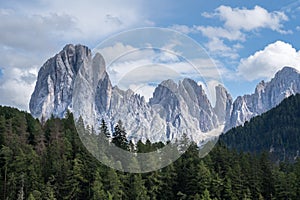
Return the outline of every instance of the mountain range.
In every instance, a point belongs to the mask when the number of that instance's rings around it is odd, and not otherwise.
[[[284,99],[293,94],[300,93],[300,73],[292,67],[285,67],[276,73],[275,77],[268,82],[263,81],[258,84],[254,93],[237,97],[234,101],[226,89],[221,85],[216,86],[216,105],[212,105],[204,91],[203,87],[191,79],[186,78],[178,82],[171,80],[166,80],[160,83],[155,89],[152,98],[147,102],[144,97],[129,89],[124,91],[117,86],[113,86],[107,73],[104,58],[98,52],[93,56],[90,49],[86,46],[68,44],[60,52],[46,62],[39,71],[36,85],[29,104],[31,114],[37,118],[46,120],[52,116],[62,118],[68,110],[82,116],[87,124],[95,126],[104,118],[111,131],[118,120],[122,120],[129,138],[135,140],[140,139],[144,140],[148,139],[153,142],[170,140],[177,138],[186,133],[197,143],[206,138],[225,131],[242,124],[254,117],[263,113],[278,105]]]

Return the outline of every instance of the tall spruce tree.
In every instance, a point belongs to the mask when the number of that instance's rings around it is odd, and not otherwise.
[[[114,129],[112,143],[113,143],[117,146],[125,150],[129,150],[129,145],[128,141],[126,137],[126,132],[124,128],[121,120],[120,119]]]
[[[103,120],[102,118],[101,123],[99,130],[100,130],[100,134],[102,134],[106,136],[106,138],[110,138],[111,136],[106,123],[104,119]]]

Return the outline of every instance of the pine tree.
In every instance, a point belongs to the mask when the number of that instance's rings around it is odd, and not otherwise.
[[[212,197],[216,198],[217,199],[221,199],[221,195],[223,186],[223,181],[219,176],[217,173],[213,172],[211,176],[212,180],[211,181],[211,186],[210,188]]]
[[[114,129],[113,137],[112,142],[113,143],[117,146],[125,150],[129,150],[128,143],[128,141],[126,137],[126,133],[121,121],[120,119]]]
[[[160,194],[161,188],[163,184],[161,178],[161,174],[157,171],[153,171],[153,172],[145,174],[144,173],[145,179],[145,185],[147,189],[148,193],[149,192],[148,196],[149,196],[151,200],[154,199],[158,199]]]
[[[79,117],[76,123],[76,128],[78,132],[78,134],[85,135],[86,133],[84,122],[82,116],[79,116]]]
[[[213,200],[210,198],[210,194],[209,191],[207,189],[205,189],[203,194],[201,196],[201,200]]]
[[[197,165],[196,176],[197,181],[198,179],[197,186],[198,191],[204,191],[208,189],[211,183],[211,174],[209,170],[205,165],[203,161],[199,161],[201,162]]]
[[[175,197],[173,189],[176,184],[176,180],[177,176],[174,165],[172,164],[164,168],[163,169],[161,173],[161,181],[162,183],[160,189],[159,195],[162,200],[176,199],[175,198]]]
[[[0,158],[1,156],[2,160],[0,160],[0,165],[2,166],[3,172],[3,184],[1,193],[3,194],[0,196],[4,199],[6,199],[6,195],[8,191],[9,191],[7,187],[8,187],[8,176],[9,164],[12,162],[13,152],[9,147],[3,146],[2,146],[0,150]]]
[[[35,200],[35,199],[32,193],[30,193],[28,197],[28,200]]]
[[[130,198],[137,200],[150,200],[149,196],[147,195],[147,191],[143,181],[142,178],[141,174],[132,174],[133,178],[133,181],[130,194],[131,194]]]
[[[104,171],[103,180],[103,184],[105,191],[107,191],[109,199],[111,197],[112,199],[117,200],[122,199],[123,193],[122,188],[123,186],[118,175],[115,170],[106,167],[106,170]]]
[[[101,123],[99,130],[100,128],[100,134],[102,134],[106,136],[106,138],[110,138],[111,136],[106,123],[104,119],[103,120],[102,118]]]
[[[272,174],[271,167],[270,169],[271,164],[269,160],[268,156],[266,152],[264,152],[260,157],[259,165],[263,174],[261,183],[262,187],[262,190],[261,195],[267,199],[271,199],[272,194],[274,194],[275,193],[273,176]]]
[[[93,198],[91,199],[97,200],[102,199],[106,199],[108,198],[107,195],[104,190],[103,186],[102,179],[98,171],[96,171],[95,175],[95,179],[92,185]]]
[[[221,199],[228,200],[237,200],[237,199],[232,191],[232,187],[231,180],[227,177],[226,176],[224,185],[223,198]]]
[[[21,185],[19,189],[17,200],[23,200],[25,195],[24,192],[24,175],[22,172],[21,179]]]
[[[202,200],[202,196],[201,198],[200,195],[197,193],[193,196],[192,200]]]
[[[43,199],[48,200],[56,200],[55,196],[54,192],[55,194],[53,187],[50,182],[49,180],[46,184],[45,189],[45,191],[43,193]]]

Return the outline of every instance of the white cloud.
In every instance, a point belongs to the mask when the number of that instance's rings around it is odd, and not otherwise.
[[[30,97],[31,93],[28,91],[31,91],[35,84],[35,83],[36,82],[31,79],[36,76],[37,72],[33,70],[21,70],[17,68],[14,68],[10,70],[4,69],[3,72],[3,77],[0,78],[0,91],[1,95],[0,100],[2,105],[15,106],[19,108],[24,110],[28,110],[28,101]]]
[[[130,45],[126,45],[122,43],[118,42],[112,46],[106,47],[101,49],[97,48],[96,47],[95,51],[100,53],[104,58],[106,62],[107,66],[108,65],[115,60],[121,57],[121,56],[126,54],[127,55],[130,53],[134,52],[138,49]]]
[[[242,42],[246,41],[249,32],[253,31],[257,32],[261,29],[270,29],[279,33],[284,34],[292,33],[292,30],[284,30],[283,23],[289,20],[287,16],[284,12],[278,11],[274,11],[270,12],[260,6],[256,6],[252,9],[242,8],[233,8],[229,6],[222,5],[215,9],[215,11],[210,13],[206,12],[202,13],[202,16],[206,18],[218,18],[223,24],[220,26],[201,26],[194,25],[190,27],[183,25],[173,25],[174,29],[178,30],[184,33],[195,33],[200,32],[204,36],[208,38],[209,40],[205,45],[208,51],[213,55],[220,57],[226,57],[232,59],[236,59],[239,57],[238,50],[243,47],[240,43],[234,43],[238,41]]]
[[[19,50],[30,51],[30,52],[35,51],[39,52],[44,51],[51,49],[53,50],[53,40],[62,40],[60,39],[73,34],[76,31],[78,31],[75,26],[75,21],[71,16],[63,14],[62,15],[56,14],[50,14],[44,15],[34,14],[30,15],[20,14],[15,11],[12,10],[4,12],[0,12],[1,21],[0,22],[0,45],[7,48]]]
[[[245,41],[246,35],[240,31],[238,30],[230,30],[222,27],[204,26],[198,26],[194,25],[193,27],[189,27],[184,25],[174,25],[170,27],[176,30],[185,34],[194,33],[200,33],[206,37],[210,39],[209,40],[208,42],[204,44],[206,48],[211,55],[215,55],[221,57],[228,57],[232,59],[238,58],[237,50],[243,47],[240,43],[236,43],[231,47],[223,42],[225,41],[223,40],[227,40],[231,42],[240,41],[242,42]]]
[[[113,0],[109,1],[99,0],[86,1],[82,0],[69,1],[51,0],[38,1],[34,0],[21,2],[12,1],[6,2],[1,2],[0,17],[0,52],[1,56],[0,65],[2,73],[0,80],[1,84],[0,89],[0,104],[15,106],[24,110],[28,110],[28,103],[34,88],[34,82],[38,68],[49,58],[59,51],[66,43],[79,43],[87,45],[91,47],[109,35],[128,28],[145,25],[153,25],[153,22],[147,19],[148,14],[142,2],[138,0],[132,0],[125,2],[121,0]]]
[[[232,7],[222,5],[216,9],[214,15],[219,17],[224,22],[224,26],[229,28],[229,29],[250,31],[261,28],[266,28],[283,33],[286,33],[286,31],[282,30],[283,26],[282,22],[288,21],[288,17],[283,12],[277,11],[269,12],[265,9],[259,6],[255,6],[253,9],[241,8],[230,8]]]
[[[194,33],[197,32],[194,27],[191,27],[184,25],[175,24],[173,25],[168,28],[173,29],[179,32],[186,34]]]
[[[205,91],[205,93],[209,99],[211,103],[212,106],[214,106],[216,102],[216,86],[220,85],[224,85],[219,81],[215,80],[211,80],[206,82],[205,83],[201,81],[198,81],[198,85],[201,85],[203,90]]]
[[[205,36],[212,39],[217,38],[222,38],[226,39],[230,41],[237,41],[235,40],[244,41],[245,39],[245,35],[241,32],[239,30],[235,30],[227,29],[221,27],[203,26],[199,26],[195,28],[202,33]]]
[[[104,56],[105,60],[114,61],[107,68],[109,74],[113,85],[118,85],[121,89],[125,90],[129,88],[145,97],[147,100],[151,97],[156,85],[167,79],[180,80],[186,77],[196,80],[208,81],[217,80],[225,70],[223,68],[220,72],[213,60],[207,57],[200,57],[187,61],[179,59],[180,52],[172,52],[176,46],[182,44],[178,41],[171,40],[162,47],[161,51],[154,49],[149,45],[149,48],[141,48],[143,49],[136,48],[130,45],[126,45],[122,43],[117,43],[114,45],[101,49],[97,50]],[[122,58],[119,58],[120,54]]]
[[[268,45],[262,50],[256,52],[252,55],[247,58],[241,59],[240,64],[238,67],[238,74],[248,80],[252,80],[266,78],[270,79],[274,74],[284,66],[288,66],[293,67],[300,70],[300,51],[293,48],[291,44],[286,43],[282,41],[277,41]]]
[[[145,84],[141,84],[137,85],[133,84],[128,87],[135,93],[139,94],[144,97],[146,101],[149,101],[150,98],[153,97],[153,93],[156,87],[156,86],[149,85]]]
[[[143,2],[138,0],[131,0],[125,2],[121,0],[113,0],[109,1],[99,0],[92,0],[86,1],[82,0],[72,1],[71,3],[68,1],[53,0],[51,1],[47,1],[48,5],[47,11],[50,12],[61,13],[65,13],[75,18],[77,26],[83,34],[77,36],[76,40],[80,39],[83,41],[93,40],[97,40],[100,38],[124,29],[127,28],[145,25],[149,25],[149,21],[147,18],[147,13],[143,6]]]
[[[213,38],[204,46],[206,46],[210,53],[217,55],[220,57],[228,57],[232,59],[235,59],[239,57],[237,50],[241,48],[241,47],[242,46],[237,44],[232,47],[228,46],[229,45],[224,44],[224,41],[218,38]]]

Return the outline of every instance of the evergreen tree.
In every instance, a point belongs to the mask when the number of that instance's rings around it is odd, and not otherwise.
[[[24,112],[14,109],[0,106],[0,199],[44,199],[48,200],[63,199],[161,199],[211,199],[215,200],[240,199],[244,200],[255,199],[263,199],[267,200],[284,199],[298,200],[300,193],[300,161],[279,163],[273,161],[270,152],[256,154],[237,152],[233,149],[229,149],[221,143],[217,144],[207,157],[199,159],[199,149],[195,144],[191,144],[190,148],[175,162],[164,168],[147,174],[129,174],[116,171],[103,165],[94,158],[83,145],[77,133],[71,112],[67,114],[66,119],[57,119],[53,117],[42,124]],[[148,142],[144,143],[138,142],[136,147],[130,149],[139,152],[150,152],[162,148],[165,144]],[[286,143],[291,135],[283,136],[278,132],[283,131],[290,133],[291,127],[280,131],[274,130],[283,146],[290,147],[291,143]],[[115,139],[116,143],[129,145],[126,139],[126,133],[122,125],[118,124],[115,132],[122,132],[125,137],[121,140]],[[288,118],[295,128],[291,136],[299,134],[297,119],[295,115]],[[295,111],[296,100],[292,101],[285,109],[289,111]],[[93,140],[97,141],[97,135],[92,134],[87,137],[90,145],[94,145]],[[154,158],[150,158],[147,165],[156,165],[161,160]],[[138,162],[135,158],[127,162],[138,168]],[[178,148],[170,144],[174,152]],[[265,125],[258,120],[259,127]],[[168,158],[166,153],[162,158]],[[244,126],[249,127],[250,122]],[[297,137],[294,138],[297,144]],[[82,133],[86,135],[86,130]]]
[[[122,123],[120,119],[114,129],[113,137],[112,142],[113,143],[117,146],[125,150],[129,150],[128,141],[126,137],[126,133]]]
[[[266,200],[270,200],[273,194],[275,193],[273,176],[271,168],[271,164],[269,160],[268,156],[266,152],[264,152],[260,157],[259,165],[262,173],[264,175],[261,177],[261,181],[262,189],[261,194]]]
[[[223,194],[222,196],[224,197],[221,199],[228,200],[237,200],[237,199],[234,194],[232,190],[232,186],[231,181],[227,176],[225,179]]]
[[[124,195],[122,190],[123,186],[118,175],[115,170],[111,169],[106,167],[105,174],[101,177],[103,177],[103,185],[106,192],[107,190],[109,196],[114,200],[122,199],[122,198]]]
[[[2,199],[6,199],[6,196],[9,191],[8,184],[8,180],[9,164],[12,163],[13,152],[9,147],[3,146],[2,146],[0,150],[0,159],[1,157],[0,164],[1,167],[3,169],[1,170],[3,175],[2,174],[1,179],[4,180],[0,183],[2,183],[2,187],[1,193],[2,193],[1,197]]]
[[[51,181],[48,181],[45,187],[43,194],[43,199],[48,200],[56,200],[55,195],[55,193],[53,187],[50,182]]]
[[[145,185],[147,189],[148,193],[149,192],[148,196],[149,196],[151,200],[154,199],[154,200],[159,199],[159,195],[161,190],[161,188],[163,184],[161,180],[161,174],[157,171],[153,171],[153,172],[145,174],[144,175],[145,179],[146,177]]]
[[[192,200],[201,200],[201,198],[199,194],[197,192],[192,198]]]
[[[206,189],[205,188],[204,192],[201,197],[201,200],[213,200],[210,198],[210,194],[208,190]]]
[[[28,198],[28,200],[35,200],[35,199],[32,193],[31,192]]]
[[[142,178],[141,174],[133,174],[133,180],[130,194],[130,198],[137,200],[150,200],[149,196],[147,195],[147,191],[145,186],[144,184],[144,180],[142,180]]]
[[[163,169],[161,172],[161,185],[159,193],[160,198],[163,200],[175,199],[174,190],[173,190],[176,184],[177,175],[175,170],[176,170],[174,165],[172,164]]]
[[[92,186],[93,196],[93,198],[91,199],[96,200],[103,199],[107,199],[108,197],[105,191],[104,192],[103,182],[102,184],[102,179],[98,171],[96,171],[95,175],[95,179]]]
[[[102,134],[106,136],[106,138],[110,138],[111,136],[106,123],[104,119],[101,120],[100,130],[100,134]]]

